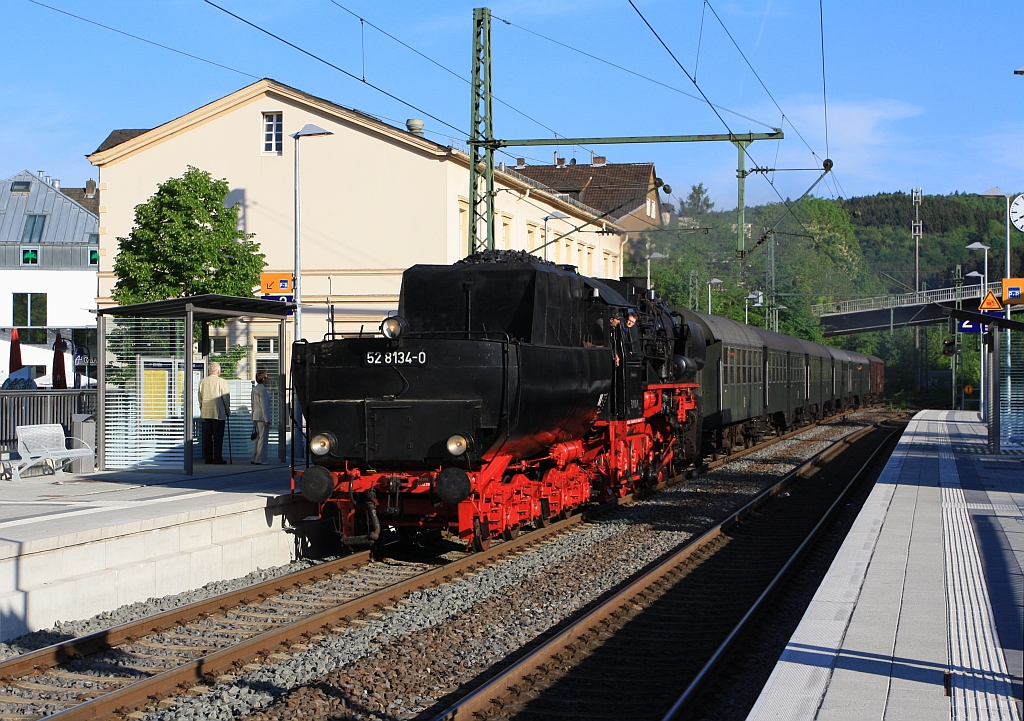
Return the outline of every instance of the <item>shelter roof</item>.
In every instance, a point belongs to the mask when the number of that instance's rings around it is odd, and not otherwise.
[[[191,306],[194,321],[208,321],[239,317],[269,318],[278,319],[285,318],[290,311],[297,307],[296,303],[265,300],[261,299],[211,294],[204,294],[152,302],[101,308],[96,312],[100,315],[145,318],[159,318],[184,317]]]

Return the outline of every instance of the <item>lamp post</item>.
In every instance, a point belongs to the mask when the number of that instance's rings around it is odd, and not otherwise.
[[[985,385],[984,381],[985,377],[984,366],[984,344],[982,338],[982,334],[979,332],[979,385],[979,412],[983,421],[985,418],[984,406],[985,396]],[[984,297],[985,290],[986,286],[985,281],[985,276],[977,271],[971,271],[964,276],[968,278],[974,277],[979,279],[980,287],[980,297]],[[979,242],[966,247],[969,249],[975,250],[971,246],[975,245],[982,246]]]
[[[712,310],[711,289],[713,285],[720,285],[724,282],[720,279],[713,277],[708,283],[708,315],[712,315]]]
[[[783,305],[778,305],[774,310],[774,331],[779,333],[779,311],[788,309],[789,308]]]
[[[651,259],[663,259],[669,256],[656,252],[646,256],[647,264],[647,287],[648,291],[652,290],[651,279]]]
[[[1009,213],[1011,194],[1007,194],[996,186],[980,194],[984,197],[996,198],[1000,197],[1004,198],[1006,210],[1005,213],[1006,241],[1004,272],[1004,277],[1009,278],[1011,274],[1010,220]],[[1007,304],[1004,309],[1006,319],[1010,319],[1010,306]],[[986,284],[988,274],[986,270]]]
[[[759,297],[756,293],[752,293],[745,297],[745,324],[749,324],[749,303],[751,300],[755,301],[755,307]]]
[[[294,266],[293,299],[296,304],[294,312],[294,342],[302,338],[301,315],[301,242],[300,209],[300,167],[299,140],[303,137],[326,136],[334,133],[313,124],[306,124],[297,132],[289,136],[295,140],[294,155]]]
[[[547,261],[548,251],[548,221],[552,219],[567,219],[569,216],[556,210],[545,216],[542,219],[544,223],[543,230],[544,235],[543,244],[543,259]]]

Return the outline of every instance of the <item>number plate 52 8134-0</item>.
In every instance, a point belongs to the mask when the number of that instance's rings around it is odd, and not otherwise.
[[[427,362],[427,355],[425,350],[403,349],[395,349],[397,350],[367,351],[364,360],[364,365],[369,366],[425,366]]]

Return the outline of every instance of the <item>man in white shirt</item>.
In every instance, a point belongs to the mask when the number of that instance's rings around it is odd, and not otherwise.
[[[230,400],[228,384],[221,376],[221,368],[218,362],[209,363],[209,375],[199,383],[198,396],[203,424],[203,453],[205,464],[227,464],[223,458],[223,447],[225,424],[230,408]]]

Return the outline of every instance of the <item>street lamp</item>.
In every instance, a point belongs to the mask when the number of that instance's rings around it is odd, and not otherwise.
[[[652,288],[651,281],[651,259],[663,259],[669,256],[656,252],[646,257],[647,263],[647,288],[649,292]]]
[[[711,290],[712,285],[720,285],[724,282],[720,279],[713,277],[708,283],[708,314],[711,315],[712,313]]]
[[[983,298],[988,289],[988,252],[990,247],[985,245],[980,242],[974,242],[965,247],[966,249],[974,251],[983,250],[985,253],[983,281],[982,294]],[[966,275],[969,277],[975,277],[979,274],[975,271]]]
[[[1004,277],[1009,278],[1011,275],[1010,220],[1009,216],[1010,198],[1013,196],[1004,192],[997,186],[996,186],[979,195],[992,198],[1002,197],[1005,201],[1006,207],[1005,223],[1006,229],[1006,245],[1005,268]],[[1006,318],[1010,319],[1010,306],[1006,305],[1004,309]],[[987,281],[987,271],[986,273],[986,283]]]
[[[294,156],[294,266],[293,299],[296,305],[294,312],[294,340],[296,341],[302,338],[301,318],[301,246],[300,223],[300,185],[299,140],[303,137],[326,136],[334,133],[313,124],[306,124],[297,132],[290,135],[295,141]]]
[[[780,305],[775,308],[774,319],[774,331],[779,332],[778,326],[779,324],[779,311],[788,309],[789,308],[783,305]]]
[[[749,324],[749,301],[755,301],[755,307],[757,307],[757,301],[760,299],[756,292],[751,294],[745,297],[745,324]]]
[[[556,210],[547,215],[542,218],[544,222],[543,255],[543,259],[547,261],[548,249],[548,221],[552,219],[568,219],[569,216]]]

